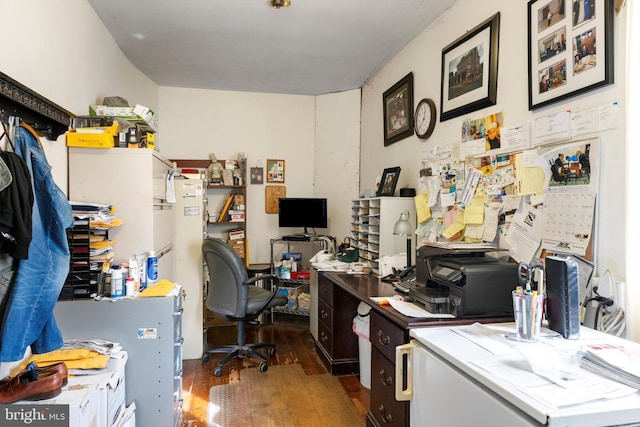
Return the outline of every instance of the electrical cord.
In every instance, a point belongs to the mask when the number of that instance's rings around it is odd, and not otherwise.
[[[594,286],[592,292],[595,296],[589,298],[584,301],[583,306],[585,309],[589,303],[594,301],[598,303],[595,312],[593,328],[597,330],[617,336],[623,336],[626,328],[625,321],[625,314],[622,308],[615,304],[614,298],[608,298],[601,296],[598,292],[598,287]],[[616,294],[615,281],[610,271],[606,270],[605,274],[609,277],[612,288],[612,296]]]
[[[623,308],[619,308],[612,313],[607,313],[605,312],[598,323],[598,329],[605,332],[619,337],[623,337],[625,330],[625,323],[624,319],[625,315]]]

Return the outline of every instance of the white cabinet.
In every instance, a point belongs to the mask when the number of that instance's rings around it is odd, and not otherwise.
[[[640,392],[614,398],[616,385],[580,366],[579,379],[562,384],[538,376],[531,370],[523,354],[516,350],[517,344],[505,339],[505,332],[514,331],[514,323],[483,325],[483,330],[463,335],[460,331],[470,331],[469,326],[454,326],[410,329],[411,343],[396,347],[396,361],[406,359],[406,363],[396,363],[396,379],[401,380],[403,373],[410,377],[405,390],[396,389],[396,398],[410,401],[410,426],[434,425],[439,426],[536,426],[591,427],[640,425]],[[611,348],[622,348],[630,355],[640,351],[640,346],[636,343],[600,332],[581,328],[579,341],[581,345],[595,344]],[[597,391],[607,388],[606,400]],[[573,399],[578,395],[583,402],[577,404]],[[465,411],[460,410],[462,401]]]
[[[379,272],[378,259],[383,256],[407,253],[407,236],[394,235],[393,231],[395,224],[400,218],[401,213],[405,210],[409,212],[409,219],[412,224],[416,225],[416,216],[414,200],[412,197],[376,197],[352,200],[352,218],[351,245],[359,249],[360,261],[367,262],[375,273]],[[410,236],[412,252],[412,264],[415,264],[415,236]]]
[[[120,148],[102,149],[69,148],[69,200],[109,204],[115,207],[117,217],[123,220],[122,226],[112,232],[111,237],[117,242],[114,247],[115,263],[126,262],[132,256],[154,250],[158,258],[159,278],[174,280],[173,242],[174,224],[172,205],[166,202],[166,179],[168,172],[174,168],[169,161],[153,150]]]

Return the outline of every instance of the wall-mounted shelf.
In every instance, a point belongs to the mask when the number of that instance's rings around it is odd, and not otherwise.
[[[76,117],[73,114],[6,75],[0,72],[0,111],[5,117],[12,116],[18,117],[33,128],[36,132],[50,140],[56,140],[59,135],[67,131],[69,127],[71,118]]]

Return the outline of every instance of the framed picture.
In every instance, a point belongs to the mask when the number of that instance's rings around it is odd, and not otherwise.
[[[608,84],[613,84],[613,9],[611,0],[529,0],[528,5],[528,63],[529,109],[532,110]]]
[[[413,74],[409,73],[385,92],[384,91],[383,98],[384,134],[384,147],[398,141],[414,134],[413,121]]]
[[[442,50],[440,121],[444,121],[496,104],[497,94],[497,83],[500,13],[496,13]]]
[[[250,183],[253,184],[263,184],[264,176],[263,168],[261,167],[251,167],[250,170]]]
[[[379,186],[377,191],[376,196],[393,196],[394,194],[398,179],[400,174],[401,168],[399,167],[390,168],[384,169]]]
[[[267,159],[267,183],[285,183],[285,161],[278,159]]]

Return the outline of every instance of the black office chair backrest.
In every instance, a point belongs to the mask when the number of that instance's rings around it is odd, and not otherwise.
[[[221,316],[229,316],[240,318],[245,316],[248,288],[241,285],[249,277],[244,263],[233,249],[225,242],[218,238],[205,238],[202,246],[203,256],[209,272],[209,284],[205,304],[209,310]]]

